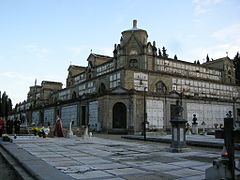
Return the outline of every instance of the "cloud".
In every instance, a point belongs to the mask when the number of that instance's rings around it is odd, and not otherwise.
[[[100,54],[109,56],[113,56],[113,50],[115,50],[111,47],[101,47],[103,48],[99,48],[98,50],[100,53]]]
[[[195,5],[194,12],[195,15],[198,16],[202,14],[205,14],[211,10],[210,6],[215,5],[222,2],[223,1],[225,0],[192,0],[192,1],[194,4]]]
[[[221,41],[224,40],[233,41],[231,40],[240,42],[240,24],[236,24],[232,25],[217,31],[212,34],[212,38],[213,37]]]
[[[23,81],[34,81],[35,78],[31,76],[18,73],[19,72],[5,72],[1,74],[2,76],[8,78],[15,79]]]
[[[213,47],[213,51],[214,49],[217,53],[219,51],[228,52],[229,56],[231,57],[235,56],[236,52],[239,51],[240,51],[240,24],[234,24],[230,26],[222,29],[213,33],[212,35],[212,39],[213,38],[217,41],[219,45]]]
[[[229,57],[232,58],[236,55],[237,51],[240,51],[240,24],[234,24],[232,25],[214,32],[210,35],[209,40],[210,41],[215,43],[215,45],[208,47],[199,47],[192,50],[192,54],[195,54],[199,56],[200,57],[206,57],[206,54],[209,54],[210,57],[215,59],[219,58],[224,57],[228,54]]]
[[[66,48],[69,52],[70,50],[70,52],[73,56],[77,56],[81,54],[82,51],[83,53],[84,49],[83,47],[68,47]]]
[[[42,47],[39,46],[35,44],[28,44],[23,46],[24,48],[25,49],[29,52],[34,54],[36,56],[40,58],[46,58],[46,55],[49,51],[49,49]]]

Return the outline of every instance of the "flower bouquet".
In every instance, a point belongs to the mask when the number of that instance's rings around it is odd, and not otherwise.
[[[12,142],[12,138],[11,140],[7,134],[3,134],[2,137],[3,141]]]

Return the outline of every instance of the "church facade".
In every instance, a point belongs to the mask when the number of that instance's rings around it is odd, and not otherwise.
[[[170,121],[175,115],[176,100],[180,100],[184,109],[182,116],[191,123],[194,114],[196,114],[200,124],[204,121],[207,127],[212,128],[217,124],[222,124],[224,118],[229,111],[232,111],[235,120],[240,120],[240,87],[236,85],[235,70],[233,62],[229,57],[225,57],[207,62],[202,64],[183,61],[176,58],[169,58],[164,47],[162,51],[157,48],[155,42],[148,42],[148,36],[147,31],[137,27],[137,21],[134,19],[132,28],[122,32],[121,38],[119,44],[115,44],[112,57],[91,53],[87,59],[88,63],[88,67],[83,67],[74,65],[70,65],[68,69],[68,76],[66,80],[66,88],[62,89],[61,83],[44,81],[40,87],[36,85],[30,88],[27,100],[17,106],[17,113],[26,118],[29,122],[39,124],[54,124],[56,115],[60,115],[63,122],[63,126],[68,127],[70,122],[73,121],[75,126],[84,126],[89,124],[91,129],[98,131],[102,131],[112,133],[132,133],[141,132],[143,128],[144,116],[146,116],[147,124],[149,129],[167,129],[171,126]],[[42,93],[47,90],[50,93]]]

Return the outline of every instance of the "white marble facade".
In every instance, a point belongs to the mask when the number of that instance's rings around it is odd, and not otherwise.
[[[54,125],[55,120],[54,117],[54,108],[49,108],[51,109],[45,109],[44,112],[44,125],[47,125],[49,122],[51,126]]]
[[[151,128],[155,129],[159,129],[163,128],[163,101],[159,100],[153,100],[147,99],[146,102],[147,118],[148,123],[149,121],[149,126],[150,130]]]
[[[196,103],[187,103],[187,119],[190,124],[191,124],[193,116],[193,114],[196,114],[198,120],[197,121],[199,125],[204,121],[206,123],[206,127],[214,127],[215,122],[216,123],[220,124],[221,122],[223,125],[223,120],[226,116],[226,112],[227,113],[230,111],[234,112],[233,111],[233,106],[227,105],[206,104]]]
[[[70,122],[73,121],[76,123],[73,125],[76,125],[77,121],[77,105],[69,105],[71,106],[66,106],[62,107],[61,111],[61,115],[62,123],[64,127],[68,127]]]

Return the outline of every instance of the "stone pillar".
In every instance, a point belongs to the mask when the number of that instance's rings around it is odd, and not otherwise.
[[[185,125],[187,121],[183,119],[180,117],[176,117],[170,121],[172,125],[172,138],[171,147],[170,145],[171,152],[185,152],[186,150],[186,130]]]
[[[172,152],[183,152],[190,151],[190,149],[186,147],[186,122],[188,122],[179,115],[182,113],[183,109],[181,105],[178,100],[177,102],[176,115],[170,122],[172,126],[172,140],[170,148],[171,153]]]

